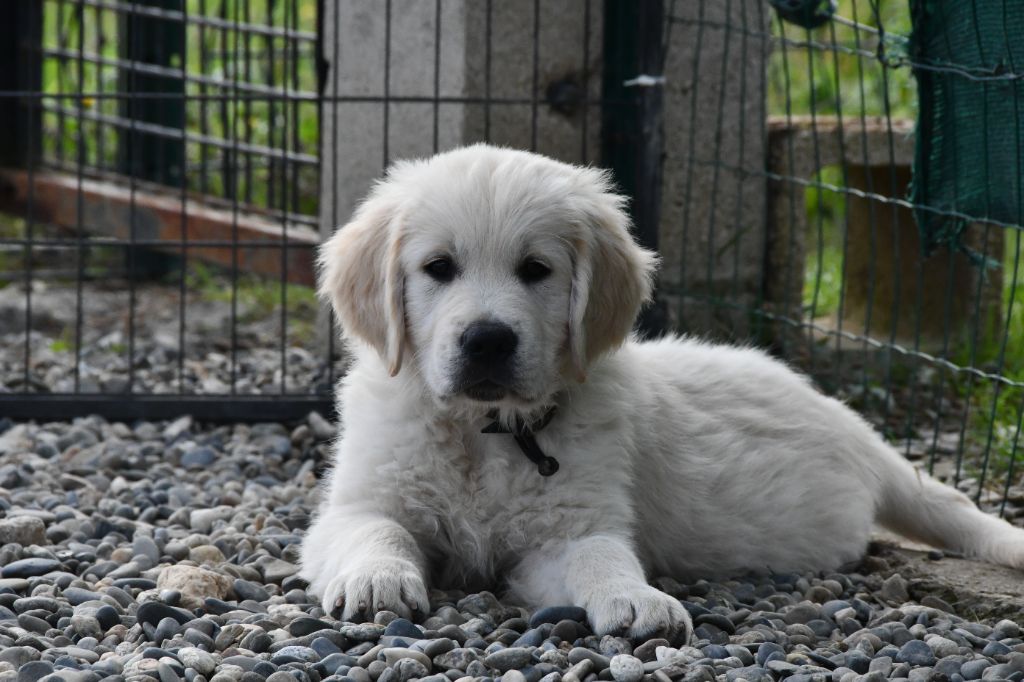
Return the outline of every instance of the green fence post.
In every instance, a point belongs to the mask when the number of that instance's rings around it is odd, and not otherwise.
[[[41,90],[42,3],[34,0],[15,0],[3,8],[4,20],[0,22],[0,81],[0,90],[20,94],[0,96],[0,160],[0,165],[14,167],[29,167],[38,159],[41,148],[41,122],[39,114],[39,102],[36,96]]]
[[[129,94],[120,104],[122,116],[130,121],[119,133],[118,155],[120,172],[139,179],[180,189],[185,173],[185,82],[184,78],[186,29],[184,16],[148,15],[141,11],[124,14],[120,26],[120,57],[132,63],[119,73],[120,91]],[[130,246],[126,254],[130,276],[160,277],[175,269],[180,261],[179,257]],[[185,0],[136,0],[136,4],[141,8],[183,13]],[[181,75],[167,72],[181,69]]]
[[[162,71],[182,69],[184,65],[185,26],[184,19],[130,12],[121,20],[121,58],[136,63],[139,68],[128,67],[120,72],[121,91],[131,94],[120,104],[124,117],[139,124],[160,126],[161,132],[127,128],[122,131],[119,144],[120,168],[123,173],[152,182],[179,187],[184,173],[185,153],[184,140],[179,136],[169,136],[172,131],[184,129],[185,120],[185,82],[183,76],[155,73],[145,67],[158,67]],[[137,0],[136,4],[158,10],[182,12],[184,0]]]

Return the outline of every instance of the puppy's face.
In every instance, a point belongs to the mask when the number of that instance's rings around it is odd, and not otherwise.
[[[548,399],[568,377],[583,380],[587,365],[597,356],[622,342],[649,291],[653,257],[632,242],[621,198],[610,192],[606,176],[596,170],[565,165],[534,154],[474,145],[422,161],[395,165],[359,210],[351,223],[337,232],[321,251],[321,292],[333,301],[346,335],[374,345],[395,375],[404,367],[418,374],[438,401],[448,404],[486,404],[525,410]]]
[[[415,351],[418,368],[433,393],[445,401],[465,400],[529,405],[546,397],[559,375],[568,344],[573,271],[573,233],[564,208],[558,206],[558,196],[537,186],[514,196],[473,175],[449,177],[429,195],[421,195],[419,203],[406,219],[401,258],[405,284],[405,313],[410,345]]]

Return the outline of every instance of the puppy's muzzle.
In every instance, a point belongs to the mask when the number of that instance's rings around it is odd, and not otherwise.
[[[487,320],[474,322],[467,327],[459,339],[461,358],[461,365],[459,376],[460,391],[477,400],[496,400],[503,397],[514,377],[513,371],[515,355],[519,342],[518,336],[511,327],[501,322]]]

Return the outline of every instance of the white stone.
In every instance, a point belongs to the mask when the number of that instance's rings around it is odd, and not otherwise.
[[[619,654],[612,658],[610,664],[610,672],[613,678],[617,682],[639,682],[642,678],[644,674],[643,663],[637,658],[631,655],[625,654]]]
[[[187,667],[192,668],[203,675],[209,676],[216,668],[217,664],[217,660],[213,655],[195,647],[185,647],[178,650],[177,654],[183,665]]]
[[[157,581],[157,591],[166,589],[177,590],[181,593],[181,604],[186,608],[192,609],[200,607],[206,597],[212,597],[218,599],[224,599],[232,587],[232,580],[225,576],[203,568],[184,565],[172,565],[163,569]]]
[[[189,524],[192,530],[201,533],[208,534],[213,528],[214,523],[219,520],[223,520],[228,518],[232,515],[234,511],[231,507],[223,506],[213,508],[193,510],[189,516]]]
[[[45,525],[42,520],[29,516],[14,516],[0,521],[0,545],[16,543],[25,546],[46,544]]]

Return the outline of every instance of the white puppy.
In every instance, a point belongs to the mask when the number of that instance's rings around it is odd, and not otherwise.
[[[518,600],[531,605],[575,604],[585,608],[596,633],[623,632],[633,637],[690,632],[690,617],[677,600],[648,585],[645,575],[667,575],[683,579],[748,571],[831,569],[862,556],[875,520],[915,539],[1011,566],[1024,566],[1024,532],[977,510],[965,496],[916,471],[857,415],[763,352],[675,338],[643,343],[628,339],[635,316],[649,295],[655,256],[634,244],[620,198],[603,171],[560,163],[538,155],[480,145],[393,166],[347,225],[321,248],[321,294],[332,302],[355,360],[340,386],[341,433],[321,507],[303,545],[301,573],[329,610],[341,605],[345,619],[387,609],[408,617],[429,610],[426,584],[488,589],[504,583]]]

